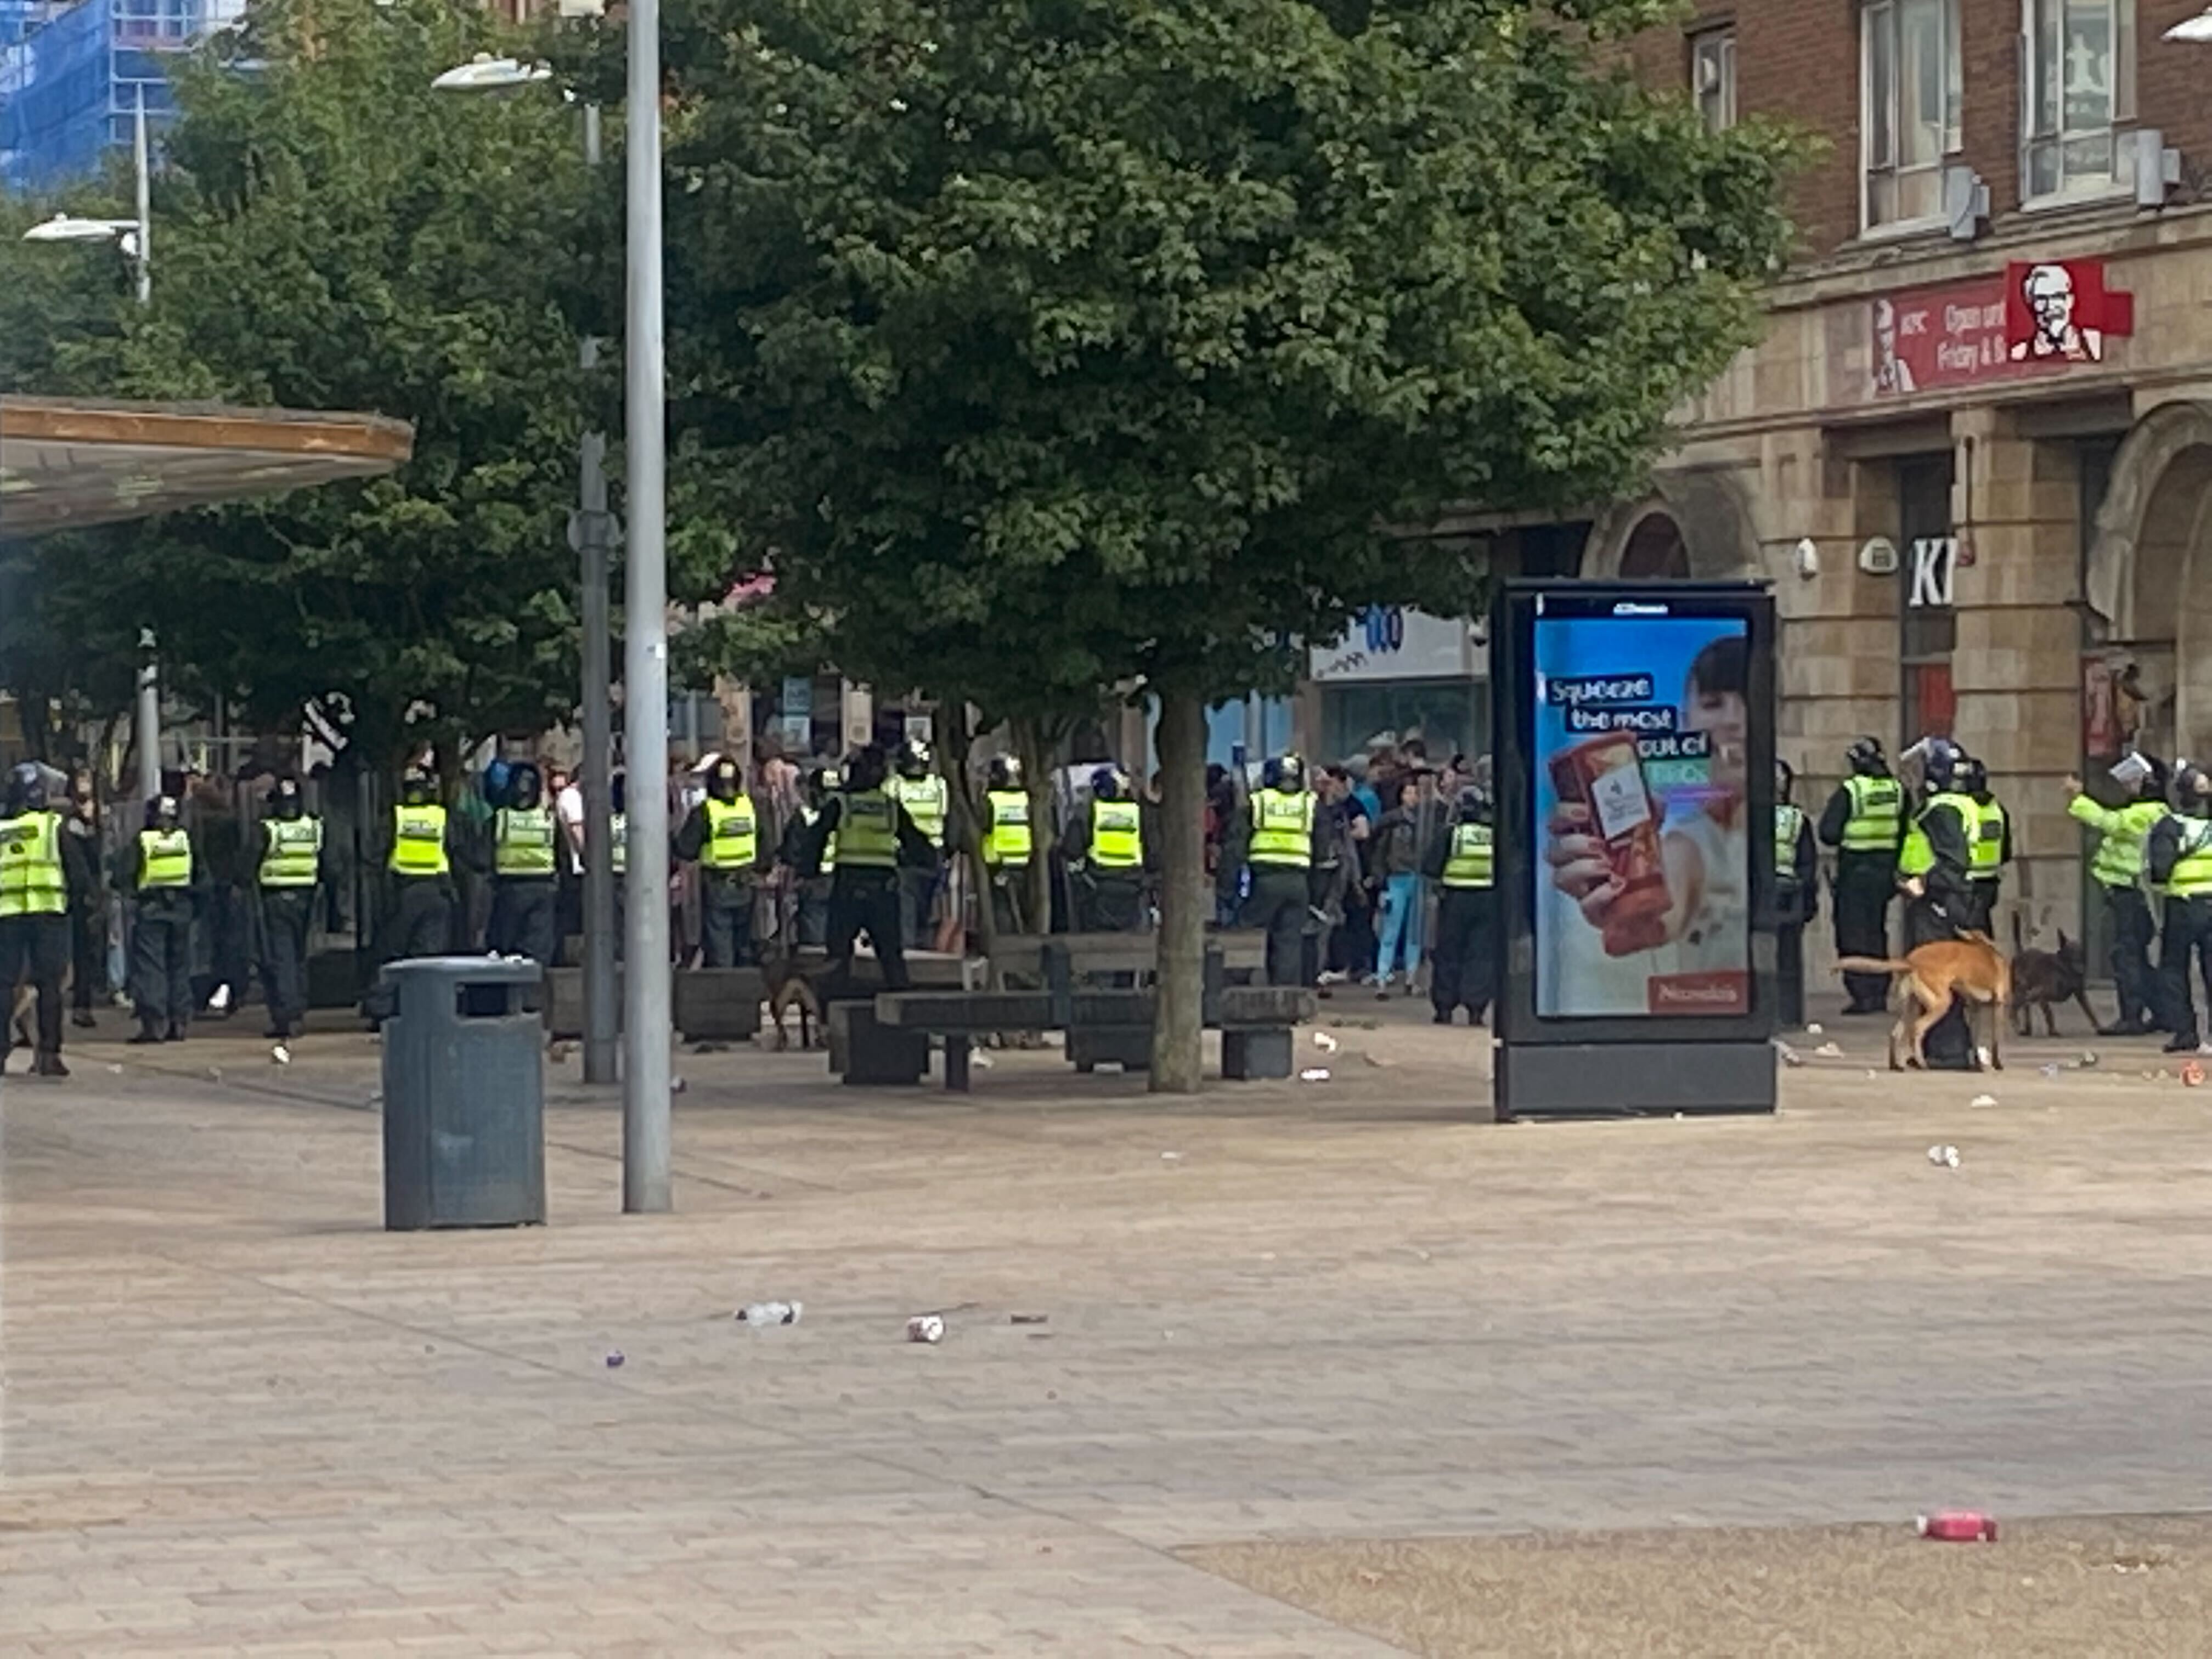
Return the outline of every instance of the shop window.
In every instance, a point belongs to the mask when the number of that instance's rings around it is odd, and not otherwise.
[[[1960,0],[1875,0],[1862,10],[1862,75],[1864,225],[1869,229],[1937,222],[1942,215],[1942,163],[1961,149],[1962,84],[1960,44]]]
[[[2025,67],[2022,196],[2027,201],[2112,191],[2124,180],[2118,126],[2134,115],[2135,27],[2133,0],[2024,0]]]
[[[1678,522],[1667,513],[1652,513],[1638,522],[1623,549],[1619,572],[1625,580],[1688,579],[1692,574],[1686,545]]]
[[[1702,32],[1690,37],[1692,90],[1698,112],[1708,131],[1717,133],[1735,125],[1736,118],[1735,35],[1732,27]]]
[[[1951,600],[1955,575],[1956,541],[1951,522],[1952,459],[1947,454],[1906,459],[1898,463],[1899,544],[1904,566],[1899,574],[1903,738],[1907,744],[1924,735],[1953,735],[1956,702],[1952,683],[1952,659],[1956,642],[1956,613]]]
[[[1474,756],[1486,752],[1489,710],[1487,682],[1470,679],[1443,681],[1384,681],[1332,685],[1323,688],[1321,759],[1332,763],[1364,752],[1378,739],[1397,747],[1417,739],[1432,763],[1440,765],[1457,753]]]

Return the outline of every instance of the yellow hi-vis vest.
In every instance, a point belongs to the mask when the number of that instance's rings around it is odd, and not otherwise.
[[[1138,802],[1121,800],[1104,801],[1093,799],[1090,861],[1096,870],[1133,871],[1142,866],[1141,809]]]
[[[2101,835],[2092,861],[2092,877],[2105,887],[2132,888],[2142,881],[2144,871],[2147,838],[2168,811],[2160,800],[2136,800],[2118,809],[2105,809],[2086,794],[2078,794],[2069,803],[2069,815],[2099,830]]]
[[[890,781],[890,793],[906,810],[915,827],[934,847],[941,849],[944,844],[948,805],[946,780],[932,773],[919,778],[895,777]]]
[[[708,797],[703,804],[707,819],[708,836],[700,853],[700,864],[708,870],[739,871],[753,869],[757,857],[757,824],[750,799],[741,794],[737,800],[727,803]]]
[[[495,875],[511,878],[551,878],[556,872],[556,820],[551,810],[542,806],[535,809],[501,808],[495,816],[494,866]]]
[[[60,814],[42,810],[0,819],[0,918],[36,915],[63,915],[66,909],[66,886],[62,850]]]
[[[1311,866],[1311,835],[1314,823],[1315,799],[1310,793],[1264,788],[1253,794],[1250,803],[1252,830],[1247,854],[1249,863],[1308,868]]]
[[[1493,886],[1494,834],[1492,825],[1480,823],[1456,823],[1452,828],[1449,851],[1440,877],[1440,884],[1448,889],[1487,889]]]
[[[182,829],[167,831],[149,829],[139,833],[140,860],[137,884],[140,890],[185,888],[191,884],[192,875],[192,855],[188,835]]]
[[[982,856],[987,866],[1025,868],[1031,856],[1032,842],[1027,793],[1018,790],[993,790],[986,794],[989,822],[982,842]]]
[[[1775,805],[1774,837],[1775,870],[1779,876],[1794,880],[1796,877],[1796,850],[1806,818],[1803,810],[1791,803],[1783,802]]]
[[[1970,867],[1978,842],[1979,807],[1971,796],[1954,792],[1945,792],[1930,795],[1907,831],[1897,868],[1901,875],[1920,877],[1934,867],[1933,848],[1923,825],[1929,813],[1945,805],[1954,811],[1967,842]]]
[[[406,877],[433,877],[450,874],[450,862],[446,846],[447,809],[437,805],[410,805],[403,804],[394,807],[394,834],[388,866],[392,873]]]
[[[611,841],[611,866],[612,873],[618,876],[627,873],[627,815],[617,811],[610,816]]]
[[[258,884],[263,888],[303,888],[315,885],[324,838],[322,821],[311,815],[293,820],[264,818],[264,849],[258,871]]]
[[[2003,807],[1993,799],[1977,805],[1976,835],[1971,861],[1971,872],[1975,879],[1996,879],[2001,872],[2007,817]]]
[[[2212,821],[2175,813],[2181,830],[2179,856],[2163,890],[2166,896],[2184,900],[2212,893]]]
[[[836,833],[836,860],[838,868],[891,869],[896,866],[899,848],[896,831],[898,805],[884,789],[842,793],[840,819]],[[823,868],[830,867],[826,855]]]
[[[1904,801],[1902,787],[1894,777],[1856,775],[1845,779],[1844,787],[1850,800],[1851,810],[1840,837],[1841,848],[1849,851],[1891,851],[1897,847]]]

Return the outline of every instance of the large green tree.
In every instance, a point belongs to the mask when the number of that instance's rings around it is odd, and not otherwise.
[[[68,326],[50,331],[40,350],[2,348],[19,387],[382,413],[414,422],[414,459],[392,477],[183,514],[103,533],[91,559],[67,543],[27,552],[40,628],[58,637],[134,637],[139,624],[156,626],[176,684],[276,725],[310,699],[343,700],[367,757],[379,760],[426,734],[448,741],[561,718],[575,702],[574,560],[565,540],[577,437],[595,395],[576,368],[577,325],[609,276],[600,260],[611,204],[583,175],[576,113],[543,86],[506,99],[434,93],[432,76],[501,39],[487,14],[431,0],[257,0],[242,32],[185,70],[156,185],[154,302],[143,314],[127,300],[109,250],[61,253],[0,237],[1,280],[76,281]],[[90,189],[71,199],[77,211],[100,205]]]
[[[781,591],[835,617],[835,653],[850,671],[969,696],[1006,712],[1066,710],[1119,684],[1159,698],[1165,868],[1157,1087],[1195,1085],[1204,704],[1279,672],[1294,641],[1334,636],[1360,605],[1395,600],[1464,608],[1483,578],[1449,550],[1392,534],[1459,501],[1510,511],[1583,507],[1626,487],[1664,437],[1668,412],[1753,336],[1754,288],[1787,246],[1777,193],[1786,142],[1757,124],[1711,135],[1682,100],[1650,96],[1604,61],[1607,39],[1663,15],[1641,0],[678,0],[674,13],[671,211],[678,418],[745,551],[774,562]]]

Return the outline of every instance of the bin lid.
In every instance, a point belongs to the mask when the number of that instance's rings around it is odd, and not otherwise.
[[[458,984],[537,984],[542,980],[542,966],[532,959],[483,955],[454,956],[400,958],[383,964],[382,974],[391,979],[414,977],[445,979]]]

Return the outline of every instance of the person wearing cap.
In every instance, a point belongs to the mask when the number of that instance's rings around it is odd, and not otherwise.
[[[1240,925],[1267,933],[1266,973],[1270,985],[1303,984],[1305,926],[1311,902],[1310,875],[1316,860],[1316,798],[1307,789],[1304,762],[1293,753],[1271,757],[1263,767],[1261,787],[1251,795],[1246,813],[1232,826],[1237,859],[1249,874],[1249,889]]]
[[[2113,1023],[2099,1028],[2099,1035],[2112,1036],[2143,1036],[2169,1026],[2161,1011],[2161,982],[2151,966],[2150,947],[2160,927],[2145,887],[2148,836],[2167,815],[2166,767],[2150,757],[2133,754],[2112,769],[2109,776],[2122,799],[2118,805],[2106,806],[2087,793],[2080,776],[2068,776],[2069,816],[2099,831],[2089,871],[2102,896],[2118,1007]]]
[[[2164,1047],[2166,1053],[2203,1052],[2192,986],[2192,969],[2207,982],[2208,998],[2212,998],[2212,775],[2185,761],[2175,765],[2172,787],[2172,811],[2149,831],[2144,849],[2149,879],[2164,896],[2160,963],[2163,982],[2164,1012],[2172,1023],[2173,1035]]]
[[[36,996],[36,1036],[33,1065],[34,1074],[59,1079],[70,1075],[63,1060],[63,979],[70,962],[70,916],[90,905],[90,870],[81,849],[65,832],[63,815],[51,807],[44,772],[33,763],[24,763],[11,769],[0,799],[0,989],[10,993],[20,981],[28,981]],[[0,1070],[4,1068],[7,1039],[0,1036]]]
[[[296,1033],[307,1011],[306,960],[318,889],[334,889],[323,820],[307,811],[300,781],[288,773],[275,778],[259,826],[261,845],[255,875],[259,920],[260,968],[270,1018],[266,1036],[282,1042]]]
[[[1777,953],[1776,981],[1778,1020],[1784,1028],[1797,1029],[1805,1024],[1802,938],[1817,906],[1818,856],[1814,830],[1807,812],[1790,800],[1795,774],[1787,763],[1777,758],[1773,844]]]
[[[115,884],[135,905],[131,933],[131,994],[139,1030],[128,1041],[135,1045],[184,1041],[192,1007],[191,931],[204,870],[195,842],[182,825],[177,798],[164,793],[146,803],[143,829],[123,850],[116,869]]]
[[[1908,899],[1905,920],[1906,949],[1955,939],[1975,925],[1976,896],[1972,889],[1973,850],[1981,823],[1978,805],[1961,787],[1970,757],[1952,740],[1938,737],[1924,740],[1926,794],[1906,833],[1897,866],[1900,884]],[[1976,1069],[1977,1064],[1963,1006],[1957,1000],[1928,1033],[1922,1048],[1931,1069]]]
[[[1903,785],[1893,775],[1878,738],[1863,734],[1851,744],[1845,756],[1850,772],[1828,799],[1816,826],[1820,842],[1838,851],[1832,887],[1835,940],[1838,953],[1881,958],[1888,957],[1887,908],[1896,896],[1897,865],[1905,819]],[[1844,976],[1847,999],[1844,1013],[1869,1014],[1886,1012],[1890,988],[1887,975],[1850,972]]]
[[[1483,1026],[1493,994],[1495,903],[1493,808],[1487,789],[1471,782],[1457,791],[1452,823],[1430,842],[1422,871],[1439,885],[1437,932],[1431,973],[1431,1000],[1435,1024],[1451,1025],[1460,1006],[1467,1007],[1470,1026]]]
[[[733,757],[717,755],[708,767],[704,796],[685,817],[672,842],[675,857],[696,864],[701,872],[701,933],[704,965],[713,969],[746,965],[753,957],[753,915],[761,874],[769,866],[758,806],[744,787],[738,763]]]

